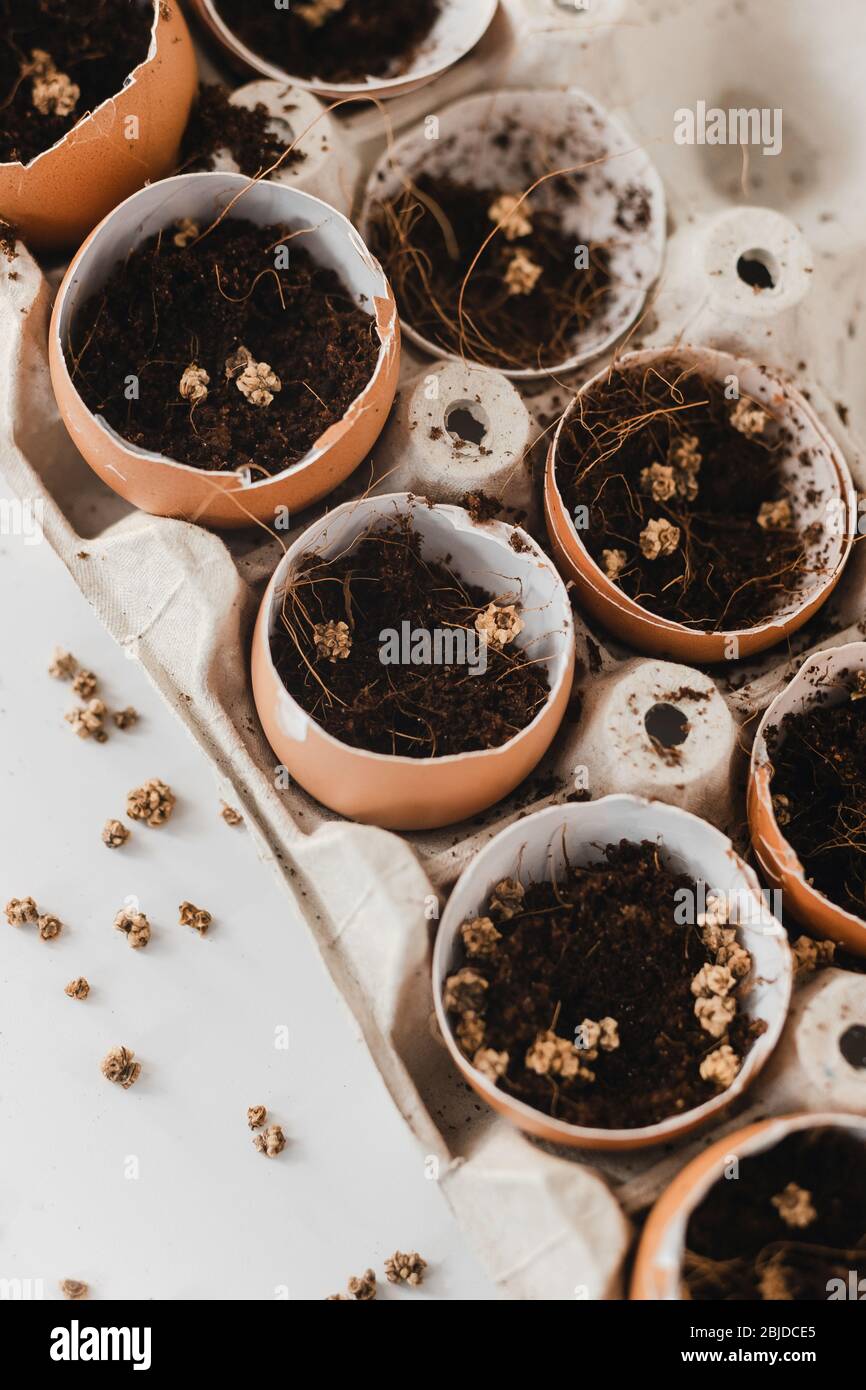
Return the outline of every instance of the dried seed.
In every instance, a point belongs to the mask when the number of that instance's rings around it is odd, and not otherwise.
[[[169,786],[158,779],[154,778],[147,781],[144,785],[129,792],[127,796],[127,814],[130,819],[144,821],[151,827],[161,827],[170,818],[176,803],[176,799]]]
[[[108,848],[116,848],[121,846],[129,839],[131,832],[120,820],[110,819],[105,822],[102,833],[102,841]]]
[[[186,901],[179,905],[179,925],[192,927],[202,935],[206,933],[212,921],[212,915],[207,910],[199,908],[190,902]]]
[[[134,1060],[135,1055],[133,1051],[123,1046],[112,1047],[106,1055],[101,1064],[102,1073],[106,1079],[127,1089],[134,1085],[140,1075],[141,1069],[141,1064]]]

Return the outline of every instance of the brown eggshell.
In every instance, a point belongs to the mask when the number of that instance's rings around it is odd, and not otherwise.
[[[525,533],[518,532],[525,547],[519,554],[508,543],[515,529],[497,522],[476,525],[462,508],[430,505],[407,494],[392,494],[345,503],[311,526],[290,548],[273,577],[261,605],[253,643],[252,666],[253,689],[258,714],[271,747],[294,779],[320,802],[349,819],[390,829],[416,830],[437,828],[473,816],[507,795],[533,770],[549,747],[563,717],[570,694],[574,667],[574,638],[571,611],[566,591],[549,560]],[[436,559],[450,555],[453,568],[467,582],[521,598],[525,626],[519,645],[547,662],[551,687],[548,702],[530,725],[500,748],[426,759],[378,754],[345,745],[324,731],[288,694],[273,664],[270,642],[277,601],[300,557],[311,552],[325,556],[339,553],[373,527],[409,514],[422,540],[422,553]]]
[[[446,1045],[464,1078],[490,1107],[523,1131],[553,1143],[579,1149],[621,1151],[643,1148],[680,1138],[715,1117],[742,1095],[767,1061],[781,1036],[789,1004],[792,984],[791,954],[783,927],[773,919],[762,900],[756,875],[735,853],[730,841],[716,827],[677,807],[619,793],[590,802],[548,807],[508,826],[484,846],[460,876],[441,918],[434,951],[432,984],[437,1018]],[[682,869],[715,891],[738,895],[738,937],[753,957],[752,988],[742,999],[749,1016],[767,1022],[767,1030],[756,1040],[732,1085],[701,1105],[649,1126],[617,1129],[578,1126],[547,1115],[497,1087],[471,1064],[457,1044],[442,998],[445,980],[460,964],[460,928],[463,922],[483,914],[494,884],[519,873],[521,881],[544,881],[567,865],[597,861],[604,845],[624,839],[657,841]]]
[[[149,55],[133,72],[129,85],[97,107],[59,141],[28,163],[0,163],[0,214],[16,227],[27,246],[39,252],[75,247],[105,214],[146,182],[160,179],[176,166],[180,144],[197,87],[197,66],[191,38],[177,0],[166,5],[153,0],[154,24]],[[138,139],[127,139],[127,117],[137,117]]]
[[[180,175],[140,191],[114,210],[88,238],[68,268],[54,305],[49,342],[51,376],[61,415],[79,451],[105,483],[135,506],[152,514],[202,522],[221,528],[239,528],[257,521],[272,525],[278,506],[297,512],[319,500],[350,475],[368,453],[384,425],[394,397],[399,372],[400,338],[395,302],[384,274],[346,217],[310,194],[269,181],[252,182],[243,175],[217,172]],[[338,271],[365,308],[374,310],[382,346],[373,376],[341,421],[330,427],[303,459],[277,476],[245,484],[237,475],[209,472],[136,448],[89,411],[73,383],[62,344],[67,342],[77,306],[104,283],[115,263],[148,237],[188,216],[205,228],[235,198],[232,215],[263,225],[282,223],[315,228],[305,243],[319,261]]]
[[[692,664],[705,664],[750,657],[782,641],[803,626],[828,599],[839,580],[853,545],[853,533],[827,534],[826,521],[829,509],[836,505],[853,515],[854,488],[845,459],[803,396],[754,363],[708,348],[685,347],[649,350],[625,354],[615,362],[621,369],[673,360],[685,367],[695,364],[716,381],[735,375],[743,393],[762,404],[775,417],[795,427],[795,443],[783,470],[802,529],[815,520],[825,525],[823,535],[813,548],[818,575],[812,588],[792,601],[783,612],[750,628],[717,632],[698,631],[656,615],[632,600],[609,578],[591,556],[574,525],[557,483],[556,462],[564,428],[583,395],[608,377],[609,366],[583,385],[559,423],[549,450],[545,478],[545,518],[556,561],[563,575],[574,582],[582,608],[594,619],[639,652]],[[797,456],[806,448],[813,449],[815,474],[799,478]],[[831,548],[827,561],[819,561],[816,554],[825,543]]]
[[[637,1252],[630,1294],[632,1300],[681,1301],[682,1268],[688,1220],[717,1180],[722,1178],[733,1154],[740,1160],[773,1148],[790,1134],[803,1130],[830,1127],[852,1130],[866,1139],[866,1119],[851,1115],[827,1113],[804,1113],[760,1121],[726,1136],[700,1154],[680,1172],[655,1205],[645,1225]]]
[[[192,0],[192,8],[211,39],[237,70],[280,80],[287,80],[322,97],[334,99],[368,97],[384,99],[405,95],[434,80],[466,55],[483,37],[496,12],[498,0],[444,0],[440,14],[429,36],[421,45],[404,72],[390,79],[373,78],[351,83],[337,83],[316,79],[303,79],[291,74],[247,47],[222,18],[212,0]]]
[[[808,883],[800,860],[778,824],[772,802],[772,763],[767,744],[768,730],[781,726],[785,714],[800,713],[818,700],[832,703],[835,692],[842,699],[843,688],[839,679],[844,672],[866,671],[866,642],[855,642],[816,653],[809,657],[791,681],[768,707],[757,730],[752,751],[748,791],[748,814],[754,852],[764,874],[774,887],[782,890],[786,910],[808,930],[840,944],[858,955],[866,956],[866,922],[832,902]]]

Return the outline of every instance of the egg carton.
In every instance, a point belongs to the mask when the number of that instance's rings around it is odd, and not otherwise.
[[[692,1155],[750,1119],[797,1109],[866,1111],[866,1073],[848,1064],[838,1048],[843,1029],[866,1020],[866,977],[840,969],[826,971],[797,993],[781,1043],[747,1097],[696,1139],[633,1153],[582,1155],[530,1140],[483,1108],[457,1075],[436,1027],[430,987],[430,945],[439,906],[462,869],[494,834],[529,811],[564,801],[587,777],[593,798],[621,790],[670,802],[713,821],[745,849],[745,759],[756,717],[795,672],[807,652],[863,637],[866,547],[856,549],[832,600],[795,638],[756,661],[705,671],[636,656],[575,616],[582,715],[565,723],[543,765],[512,797],[469,825],[403,836],[339,820],[283,779],[262,734],[250,693],[248,654],[257,604],[282,550],[256,532],[227,536],[137,512],[104,486],[76,453],[57,415],[45,357],[54,274],[45,275],[22,250],[12,275],[0,272],[0,469],[16,495],[20,529],[38,524],[111,634],[139,664],[202,748],[312,932],[333,979],[357,1018],[376,1065],[470,1241],[505,1297],[532,1298],[619,1298],[633,1223]],[[656,163],[669,205],[665,268],[628,346],[698,343],[754,358],[798,385],[843,450],[857,484],[866,488],[863,312],[866,277],[861,83],[842,61],[864,26],[859,0],[838,0],[817,26],[808,0],[742,0],[730,8],[704,0],[505,0],[475,51],[431,85],[389,103],[387,117],[397,133],[459,97],[490,89],[557,89],[577,83],[616,116]],[[597,359],[550,388],[438,361],[406,347],[398,402],[370,464],[327,500],[327,507],[366,490],[439,490],[456,498],[476,485],[508,494],[509,504],[539,521],[524,464],[543,453],[545,433],[578,384],[603,363]],[[709,107],[782,109],[785,135],[780,153],[674,142],[674,112],[702,101]],[[321,175],[333,198],[356,194],[384,147],[381,113],[355,110],[337,115]],[[430,428],[456,407],[467,409],[488,432],[489,455],[430,438]],[[687,718],[691,732],[672,760],[646,734],[645,715],[658,704],[673,704]],[[775,285],[757,294],[736,272],[743,253],[767,266]]]

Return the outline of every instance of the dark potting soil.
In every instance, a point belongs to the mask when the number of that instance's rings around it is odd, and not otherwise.
[[[771,1300],[826,1301],[835,1290],[836,1298],[852,1297],[830,1281],[841,1280],[843,1289],[850,1289],[850,1273],[854,1271],[854,1287],[866,1274],[866,1187],[861,1180],[866,1149],[863,1139],[841,1129],[826,1128],[791,1134],[767,1151],[741,1160],[737,1179],[719,1179],[692,1215],[687,1226],[684,1282],[693,1300]],[[807,1193],[815,1216],[803,1227],[791,1226],[772,1202],[791,1184]]]
[[[83,116],[122,90],[126,79],[148,56],[154,17],[153,5],[131,0],[0,0],[0,162],[28,162],[62,138]],[[53,86],[39,85],[40,73],[48,75],[44,54],[56,70],[79,89],[77,94],[66,82],[60,103],[55,99]]]
[[[326,429],[339,420],[372,377],[381,346],[374,319],[360,308],[335,272],[317,265],[288,226],[259,227],[240,219],[226,218],[199,240],[177,247],[174,228],[146,241],[114,269],[105,286],[80,307],[66,351],[72,377],[85,403],[131,443],[213,472],[249,469],[253,478],[277,474],[303,457]],[[280,383],[269,403],[256,405],[240,391],[238,368],[227,365],[243,345],[257,364],[269,364]],[[181,377],[192,364],[208,373],[207,397],[195,403],[180,394]],[[289,269],[275,269],[275,248],[289,248]],[[138,377],[138,399],[127,399],[129,373]]]
[[[615,370],[589,393],[564,428],[556,467],[561,494],[593,559],[606,570],[605,552],[621,551],[625,562],[615,580],[624,593],[654,614],[706,631],[750,628],[770,616],[801,589],[808,567],[806,540],[789,517],[776,530],[757,523],[764,503],[787,502],[781,471],[788,436],[771,420],[762,434],[745,435],[730,422],[737,402],[726,399],[722,385],[672,362],[639,369]],[[692,439],[700,457],[694,498],[678,492],[664,501],[641,474],[655,465],[668,468],[675,452]],[[650,559],[642,551],[641,537],[650,522],[664,522],[680,531],[673,551]],[[820,533],[817,527],[809,538],[816,542]],[[675,475],[686,484],[682,470]]]
[[[305,158],[304,153],[278,137],[269,127],[273,118],[265,105],[260,102],[251,108],[234,105],[229,101],[230,89],[218,84],[200,84],[197,101],[184,134],[178,172],[206,171],[213,167],[213,157],[220,149],[227,149],[233,157],[241,172],[252,177],[272,167],[283,157],[279,168],[300,164]]]
[[[769,731],[767,741],[774,771],[771,786],[777,820],[784,835],[795,850],[813,887],[845,910],[866,920],[866,691],[856,691],[837,706],[817,702],[801,714],[786,714],[780,727]]]
[[[475,620],[497,596],[462,582],[447,556],[438,561],[421,558],[419,535],[405,519],[362,538],[336,562],[325,562],[313,555],[303,557],[283,608],[284,620],[271,638],[275,666],[290,695],[330,734],[342,743],[379,753],[425,758],[499,747],[532,721],[549,697],[546,671],[521,649],[519,636],[500,650],[488,645],[486,672],[478,673],[465,663],[382,664],[383,630],[401,632],[404,621],[412,632],[474,631]],[[314,626],[342,622],[349,630],[351,646],[347,657],[330,661],[319,654]]]
[[[590,1127],[631,1128],[653,1124],[706,1102],[720,1091],[717,1085],[700,1077],[700,1061],[726,1042],[742,1060],[766,1026],[738,1009],[724,1038],[712,1038],[697,1021],[691,983],[704,964],[715,964],[716,955],[704,944],[699,926],[677,923],[678,889],[697,894],[695,881],[666,867],[655,844],[622,842],[606,846],[603,859],[586,867],[573,867],[556,882],[524,883],[524,898],[510,919],[497,908],[494,895],[485,912],[501,936],[488,956],[467,955],[461,964],[485,976],[483,1048],[508,1053],[508,1067],[498,1087],[534,1108],[569,1123]],[[559,1038],[576,1044],[584,1020],[615,1019],[620,1045],[587,1062],[595,1079],[538,1073],[526,1065],[527,1053],[540,1035],[551,1029]]]
[[[421,43],[427,38],[439,14],[441,0],[343,0],[293,0],[289,8],[276,9],[272,0],[216,0],[218,14],[247,47],[294,76],[340,84],[363,81],[367,77],[396,78],[408,67]]]
[[[511,241],[489,214],[505,191],[493,187],[479,188],[422,173],[410,189],[374,208],[368,242],[391,280],[402,319],[425,338],[444,349],[493,367],[510,370],[552,367],[574,355],[574,338],[605,309],[611,282],[608,250],[601,244],[590,245],[588,268],[575,268],[575,246],[581,239],[565,231],[558,216],[535,205],[531,194],[518,210],[532,229]],[[542,272],[529,292],[513,292],[509,278],[525,259]]]

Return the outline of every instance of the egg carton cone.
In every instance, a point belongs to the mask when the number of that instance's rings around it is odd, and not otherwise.
[[[533,489],[556,419],[580,385],[609,361],[611,351],[554,380],[517,381],[405,346],[399,396],[370,461],[276,541],[255,530],[228,535],[138,512],[102,483],[80,457],[57,414],[47,366],[48,324],[58,273],[45,274],[21,245],[15,261],[0,264],[0,468],[16,499],[1,512],[4,530],[50,543],[112,636],[140,666],[208,756],[225,797],[241,809],[260,851],[307,923],[335,985],[354,1013],[392,1099],[417,1139],[426,1177],[439,1182],[463,1230],[506,1298],[621,1298],[632,1223],[692,1156],[748,1120],[808,1106],[866,1114],[863,1063],[847,1034],[866,1014],[862,977],[837,968],[809,981],[795,999],[774,1058],[744,1097],[703,1131],[658,1149],[590,1154],[528,1139],[478,1102],[455,1068],[436,1024],[430,980],[431,946],[440,914],[457,877],[496,833],[534,810],[566,803],[577,793],[636,793],[704,816],[746,850],[745,778],[756,720],[811,653],[866,636],[866,547],[857,546],[830,601],[795,636],[758,657],[703,669],[638,655],[575,612],[579,719],[567,717],[544,761],[511,797],[468,824],[402,835],[341,820],[289,783],[265,739],[253,705],[248,662],[258,604],[285,547],[322,512],[360,494],[418,489],[444,501],[490,490],[537,527]],[[584,93],[604,106],[661,178],[667,235],[662,268],[624,334],[628,349],[694,344],[748,357],[798,388],[844,455],[858,490],[866,489],[862,442],[866,435],[866,154],[863,86],[852,55],[866,36],[861,0],[840,0],[817,15],[809,0],[749,0],[723,7],[706,0],[594,0],[586,6],[555,0],[503,0],[479,45],[433,83],[387,103],[393,139],[456,102],[490,92]],[[309,192],[360,210],[367,178],[387,149],[381,111],[372,107],[332,113],[334,141]],[[701,140],[700,111],[757,111],[759,143],[717,145]],[[766,288],[747,282],[758,263]]]

